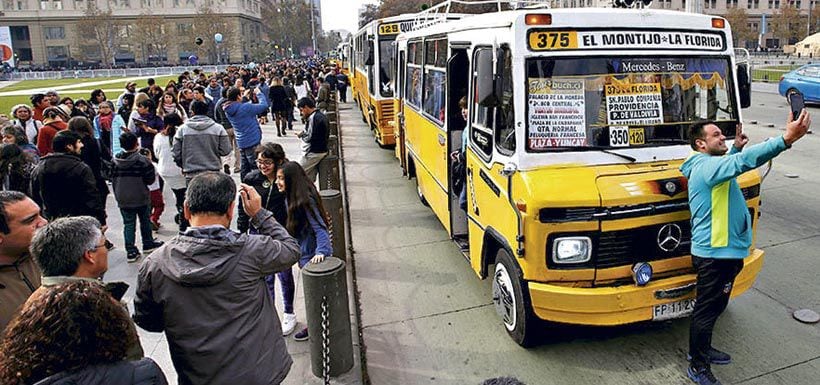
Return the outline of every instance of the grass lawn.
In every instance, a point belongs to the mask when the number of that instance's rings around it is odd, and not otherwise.
[[[757,69],[753,68],[752,73],[752,77],[753,81],[774,82],[779,82],[780,77],[784,74],[790,71],[798,68],[803,65],[785,65],[783,66],[774,66]]]
[[[58,91],[61,96],[69,96],[74,99],[81,98],[88,100],[90,93],[88,90],[96,88],[109,89],[117,89],[116,93],[107,92],[107,97],[111,100],[115,100],[124,88],[125,81],[115,83],[93,86],[86,86],[81,83],[86,82],[108,80],[125,79],[120,77],[113,78],[94,78],[72,79],[48,80],[31,80],[23,81],[1,89],[0,92],[31,89],[48,88],[58,86],[64,86],[73,84],[77,84],[75,88],[83,91],[73,91],[70,89]],[[20,95],[18,96],[0,96],[0,114],[10,115],[11,108],[15,105],[23,103],[31,105],[29,95]],[[171,79],[176,79],[177,75],[169,75],[155,78],[157,84],[164,88],[165,84]],[[147,81],[145,79],[137,81],[137,89],[147,85]]]
[[[11,118],[11,108],[15,105],[23,103],[31,106],[30,100],[28,96],[23,95],[21,96],[6,96],[0,97],[0,114],[4,114],[10,118]]]
[[[0,92],[13,91],[31,89],[46,89],[61,86],[68,86],[74,84],[78,85],[71,88],[82,87],[88,87],[77,83],[90,82],[105,81],[121,79],[127,79],[122,77],[100,77],[98,78],[64,79],[50,80],[29,80],[21,81],[15,84],[0,89]],[[168,80],[172,79],[176,80],[177,75],[167,75],[163,76],[155,77],[157,84],[164,87]],[[124,80],[120,83],[116,83],[105,84],[101,86],[93,86],[93,88],[115,88],[120,89],[124,87]],[[138,88],[146,86],[148,80],[142,79],[137,81]]]

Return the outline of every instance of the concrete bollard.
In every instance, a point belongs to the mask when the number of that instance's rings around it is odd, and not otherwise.
[[[326,258],[323,262],[316,264],[309,264],[304,267],[302,274],[308,330],[310,345],[310,354],[312,371],[315,376],[326,379],[330,376],[336,376],[348,372],[353,366],[353,349],[348,298],[347,280],[344,261],[337,258]]]
[[[321,190],[319,193],[324,207],[329,217],[330,222],[328,228],[331,238],[333,251],[333,255],[343,260],[346,260],[346,230],[345,225],[341,191],[332,189],[330,190]]]
[[[320,190],[335,189],[340,189],[340,174],[338,156],[328,154],[319,164],[319,182]]]
[[[328,144],[328,155],[331,156],[338,156],[339,155],[338,138],[336,135],[329,135]]]

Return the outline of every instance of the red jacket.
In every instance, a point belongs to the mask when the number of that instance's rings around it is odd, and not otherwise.
[[[43,157],[53,152],[52,145],[53,138],[58,132],[67,129],[67,123],[58,120],[50,122],[41,127],[38,136],[36,145],[41,157]]]

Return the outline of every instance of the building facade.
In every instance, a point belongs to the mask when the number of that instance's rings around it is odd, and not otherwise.
[[[107,65],[100,51],[98,40],[82,29],[81,24],[88,24],[88,8],[90,2],[95,2],[97,9],[110,12],[115,31],[113,54],[114,65],[188,63],[190,56],[196,55],[201,63],[246,61],[255,44],[263,39],[260,12],[261,0],[0,0],[0,10],[4,15],[0,21],[0,26],[10,26],[13,49],[19,67],[65,67]],[[159,49],[147,43],[140,26],[147,15],[153,16],[152,22],[161,24],[157,30],[164,42]],[[213,44],[213,30],[223,35],[222,44]],[[202,20],[219,19],[219,27],[215,27]],[[199,36],[206,42],[200,46],[194,43]]]
[[[810,10],[815,8],[820,2],[819,0],[693,0],[702,2],[701,9],[704,14],[724,16],[732,9],[744,8],[748,17],[747,25],[756,37],[748,40],[738,41],[737,46],[752,49],[762,48],[767,49],[780,49],[787,44],[792,44],[799,40],[816,32],[816,29],[805,27],[812,24],[817,25],[817,20],[809,20],[809,18],[815,19],[815,15],[810,15]],[[774,16],[780,8],[789,4],[799,11],[799,15],[804,24],[805,32],[789,41],[782,41],[773,35],[771,25]],[[609,0],[551,0],[552,8],[593,7],[611,7],[613,2]],[[649,8],[682,11],[687,11],[687,2],[692,0],[654,0]],[[765,20],[766,26],[762,26]]]

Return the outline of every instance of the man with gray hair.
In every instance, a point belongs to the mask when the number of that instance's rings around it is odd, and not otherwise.
[[[31,242],[30,251],[40,267],[42,272],[41,287],[37,290],[42,290],[46,287],[58,285],[67,282],[80,280],[94,282],[104,286],[114,299],[120,301],[128,288],[127,284],[123,282],[103,283],[100,279],[108,268],[108,250],[105,245],[106,240],[98,220],[89,216],[59,218],[38,229],[35,233]],[[145,355],[137,337],[134,341],[130,341],[127,353],[127,358],[133,360],[139,360]],[[136,336],[136,326],[131,322],[130,327]]]
[[[240,234],[229,229],[235,209],[236,184],[228,174],[210,171],[196,175],[188,185],[184,207],[184,217],[191,223],[189,228],[160,247],[144,260],[139,270],[134,319],[145,331],[165,332],[173,362],[179,376],[179,384],[278,384],[284,380],[292,363],[273,301],[268,292],[264,277],[290,268],[301,257],[299,244],[262,204],[261,197],[253,187],[244,184],[239,188],[243,207],[258,234]]]

